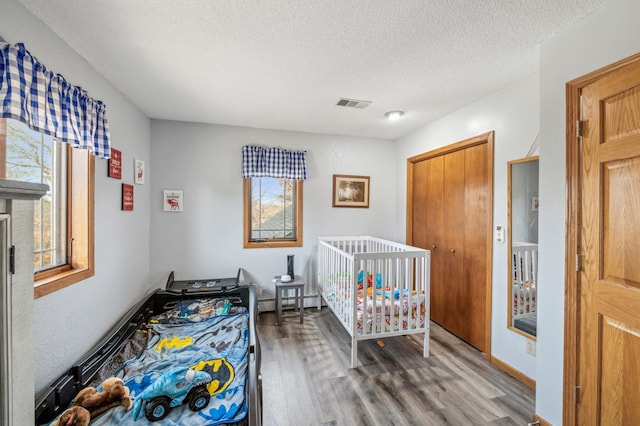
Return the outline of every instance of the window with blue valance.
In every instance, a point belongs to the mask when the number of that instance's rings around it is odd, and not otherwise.
[[[0,118],[12,118],[20,121],[37,131],[55,137],[58,141],[69,143],[76,148],[86,149],[96,156],[106,159],[110,158],[110,137],[104,104],[100,101],[92,99],[81,87],[71,85],[60,75],[49,70],[27,51],[22,42],[13,46],[7,43],[0,36],[0,99],[1,105]]]
[[[242,148],[242,178],[263,177],[284,178],[298,180],[307,180],[306,159],[306,151],[297,151],[278,148],[269,148],[247,145]]]

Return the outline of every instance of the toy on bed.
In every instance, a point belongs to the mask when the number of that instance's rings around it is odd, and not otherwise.
[[[169,409],[187,402],[191,411],[198,411],[207,406],[210,400],[210,396],[207,386],[212,380],[211,375],[204,371],[197,371],[187,367],[183,367],[166,372],[145,389],[136,399],[133,416],[136,421],[144,404],[145,415],[149,421],[158,421],[163,419],[169,414]]]
[[[124,384],[122,379],[114,377],[110,377],[102,382],[100,391],[91,386],[85,388],[80,391],[73,400],[74,405],[61,414],[61,416],[51,425],[56,426],[70,426],[75,425],[79,426],[89,424],[90,420],[110,409],[121,405],[128,411],[132,406],[132,402],[129,396],[129,390]]]

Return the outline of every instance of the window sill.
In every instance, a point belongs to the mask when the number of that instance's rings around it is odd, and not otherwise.
[[[290,247],[302,247],[302,241],[278,241],[270,240],[272,241],[259,242],[255,242],[249,241],[244,243],[244,248],[267,248]]]
[[[94,275],[93,269],[88,268],[79,268],[75,269],[71,269],[59,272],[54,274],[34,281],[34,299],[39,298],[71,285],[88,278]]]

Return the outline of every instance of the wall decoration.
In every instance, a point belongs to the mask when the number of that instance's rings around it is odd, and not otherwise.
[[[121,160],[122,156],[121,151],[111,148],[111,157],[108,161],[108,176],[117,179],[121,179],[121,172],[122,164]]]
[[[183,190],[164,190],[164,211],[173,212],[183,212]]]
[[[369,190],[370,176],[333,175],[333,207],[356,207],[369,208]]]
[[[144,184],[145,170],[145,165],[144,161],[138,159],[134,159],[134,183],[137,184]]]
[[[124,211],[132,211],[134,206],[134,186],[129,184],[122,184],[122,205],[121,209]]]

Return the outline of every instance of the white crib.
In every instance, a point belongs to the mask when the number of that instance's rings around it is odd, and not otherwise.
[[[512,316],[514,320],[536,316],[537,286],[538,264],[538,245],[534,243],[520,243],[514,242],[512,249]]]
[[[357,341],[418,333],[424,333],[423,356],[428,358],[429,348],[429,298],[430,256],[429,251],[369,236],[345,236],[343,237],[320,237],[318,247],[318,309],[320,309],[323,299],[343,325],[351,337],[351,369],[357,366]]]

